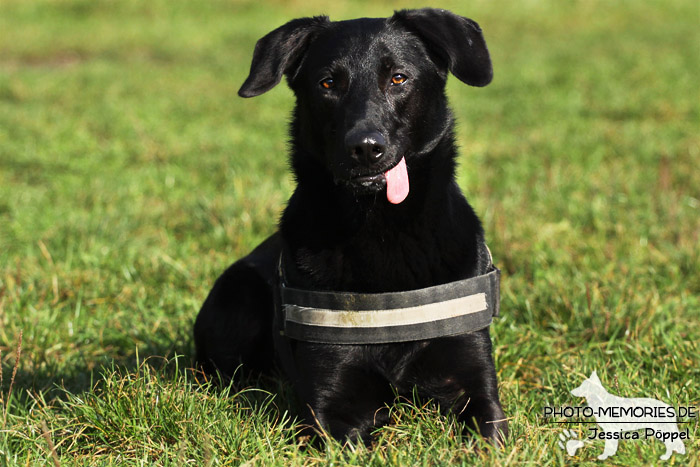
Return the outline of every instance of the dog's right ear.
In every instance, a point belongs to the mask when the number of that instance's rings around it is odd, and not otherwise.
[[[315,33],[329,23],[329,17],[323,16],[295,19],[267,34],[258,41],[255,48],[249,76],[238,91],[240,97],[254,97],[266,92],[278,84],[284,74],[294,71]]]

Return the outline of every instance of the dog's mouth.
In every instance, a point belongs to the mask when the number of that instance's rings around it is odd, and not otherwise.
[[[387,200],[393,204],[399,204],[405,200],[409,192],[409,181],[406,163],[403,156],[398,162],[385,171],[369,175],[364,175],[351,178],[348,183],[352,185],[355,190],[359,192],[375,193],[386,187]]]

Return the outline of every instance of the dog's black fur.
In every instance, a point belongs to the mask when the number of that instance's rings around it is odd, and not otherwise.
[[[273,368],[276,359],[272,333],[273,295],[281,251],[288,285],[321,291],[388,292],[428,287],[485,273],[490,262],[480,222],[454,181],[456,152],[453,133],[453,121],[444,92],[448,71],[467,84],[484,87],[492,78],[491,61],[479,26],[472,21],[440,9],[402,10],[387,18],[331,22],[325,17],[295,19],[262,38],[256,46],[249,76],[238,93],[251,98],[272,89],[285,74],[297,98],[291,126],[291,164],[298,184],[281,219],[279,232],[232,266],[218,279],[198,316],[194,329],[198,364],[205,372],[232,375],[241,362],[248,370],[267,372]],[[488,328],[464,335],[397,344],[333,345],[293,341],[287,348],[296,367],[295,388],[307,409],[307,419],[320,425],[335,437],[367,440],[374,427],[388,422],[388,412],[380,410],[398,394],[410,395],[415,387],[422,397],[431,398],[492,440],[501,444],[508,430],[499,399]],[[387,202],[385,172],[404,158],[407,164],[410,187],[409,197],[397,205]]]

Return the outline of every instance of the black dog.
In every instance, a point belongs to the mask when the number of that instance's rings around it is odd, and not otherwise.
[[[469,85],[484,86],[492,80],[491,60],[478,24],[444,10],[424,9],[397,12],[390,18],[330,22],[327,17],[303,18],[291,21],[260,39],[255,48],[250,74],[238,94],[251,98],[272,89],[285,74],[297,98],[291,126],[291,164],[298,184],[281,219],[279,231],[244,258],[233,264],[217,281],[198,316],[194,329],[198,364],[205,372],[232,375],[241,362],[244,369],[265,372],[277,364],[286,370],[308,410],[306,416],[337,438],[368,439],[373,428],[388,422],[386,407],[397,394],[410,395],[414,387],[422,397],[431,398],[489,439],[501,444],[508,430],[499,399],[488,326],[464,334],[394,343],[372,344],[342,344],[310,342],[280,337],[274,316],[279,296],[279,270],[287,286],[314,291],[340,291],[373,294],[425,288],[485,274],[491,266],[481,224],[455,182],[455,148],[452,117],[444,91],[448,71]]]

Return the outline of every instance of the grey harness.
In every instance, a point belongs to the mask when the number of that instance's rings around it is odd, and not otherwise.
[[[279,335],[300,341],[335,344],[376,344],[404,342],[458,335],[480,330],[490,325],[494,316],[498,316],[500,303],[500,270],[490,263],[488,272],[479,276],[426,288],[401,292],[381,293],[319,292],[288,287],[285,283],[280,260],[279,275],[279,284],[276,309]]]

